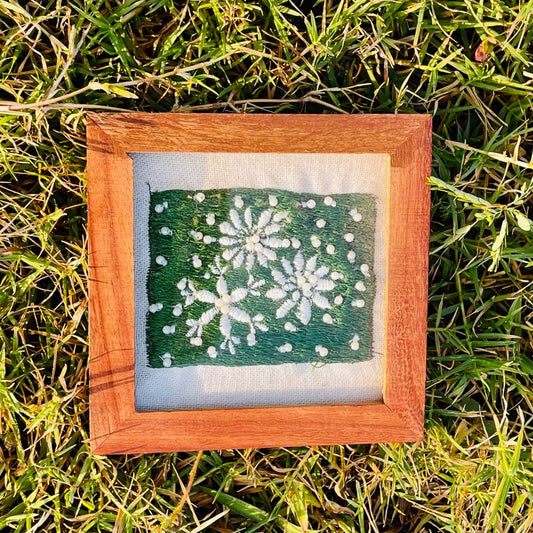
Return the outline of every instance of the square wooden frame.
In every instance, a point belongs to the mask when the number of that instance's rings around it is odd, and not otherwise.
[[[431,160],[431,117],[427,115],[271,115],[103,113],[89,114],[87,127],[88,157],[90,363],[90,431],[92,451],[98,454],[161,452],[209,449],[417,441],[423,437],[426,343],[427,284],[430,194],[427,183]],[[385,361],[383,402],[352,405],[330,405],[136,412],[134,397],[134,263],[133,162],[128,153],[135,152],[390,153],[390,168],[387,230],[388,234],[386,302]]]

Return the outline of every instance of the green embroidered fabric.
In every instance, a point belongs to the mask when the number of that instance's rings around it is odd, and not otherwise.
[[[338,194],[326,196],[275,189],[219,189],[198,191],[170,190],[151,193],[149,224],[150,266],[147,284],[149,311],[147,315],[147,347],[149,366],[157,368],[202,365],[242,366],[308,362],[321,364],[364,361],[372,358],[372,313],[375,291],[373,264],[376,210],[374,196],[369,194]]]

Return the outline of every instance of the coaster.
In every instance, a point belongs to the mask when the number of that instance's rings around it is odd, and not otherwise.
[[[430,197],[427,180],[431,166],[431,115],[330,115],[143,113],[115,114],[88,114],[87,139],[90,348],[90,428],[92,453],[129,453],[414,441],[423,437]]]

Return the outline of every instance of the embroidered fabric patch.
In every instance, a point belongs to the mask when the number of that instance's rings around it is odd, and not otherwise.
[[[376,280],[372,271],[375,227],[375,197],[369,194],[338,194],[327,196],[297,193],[276,189],[212,189],[195,191],[171,190],[151,193],[149,224],[150,266],[147,286],[149,303],[147,319],[147,348],[149,365],[156,368],[201,365],[243,366],[309,362],[316,363],[365,361],[372,357],[372,313]]]

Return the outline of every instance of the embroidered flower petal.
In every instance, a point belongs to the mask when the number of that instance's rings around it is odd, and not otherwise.
[[[316,291],[329,291],[334,289],[335,288],[335,284],[333,281],[325,279],[319,279],[317,282],[315,287]]]
[[[268,267],[268,259],[262,252],[257,254],[257,260],[261,266],[266,267],[264,268]]]
[[[255,263],[255,260],[256,258],[254,254],[251,253],[247,255],[246,260],[246,269],[249,273],[253,267]]]
[[[287,293],[283,290],[279,288],[272,288],[267,291],[265,295],[268,298],[274,300],[278,300],[286,297]]]
[[[304,258],[301,252],[302,251],[298,251],[295,256],[293,263],[296,269],[296,272],[302,272],[304,268]]]
[[[238,251],[240,249],[236,248],[228,248],[223,251],[222,256],[225,260],[230,261],[235,255]]]
[[[240,250],[233,260],[233,268],[235,268],[236,269],[241,267],[244,261],[245,257],[244,252],[241,250]]]
[[[277,270],[272,270],[271,273],[273,279],[280,285],[285,285],[288,281],[284,274]],[[285,258],[282,258],[282,263],[284,259]]]
[[[237,236],[239,232],[238,231],[235,227],[230,224],[229,222],[225,221],[226,222],[222,222],[219,226],[221,233],[232,236]]]
[[[306,270],[310,272],[314,272],[316,268],[317,258],[319,256],[315,255],[309,259],[306,263]]]
[[[277,309],[276,314],[276,318],[284,318],[289,312],[296,304],[296,302],[292,300],[287,300]]]
[[[300,320],[302,324],[306,325],[310,322],[311,318],[311,304],[309,300],[304,296],[300,301],[298,308],[298,312],[296,313],[296,317]]]
[[[292,275],[294,274],[294,271],[290,262],[284,257],[282,257],[281,260],[282,265],[284,269],[287,274]]]
[[[273,218],[274,222],[279,222],[283,220],[287,220],[288,218],[288,213],[286,212],[277,212],[274,216]]]
[[[199,319],[199,323],[203,325],[206,325],[210,323],[218,313],[218,311],[216,307],[212,307],[203,313],[202,314]]]
[[[214,303],[215,301],[215,295],[211,292],[207,290],[201,290],[196,293],[196,300],[197,298],[200,302],[209,303]]]
[[[262,244],[268,247],[273,248],[280,248],[284,247],[284,245],[283,240],[275,237],[268,237],[264,239],[262,239]]]
[[[235,209],[231,209],[229,213],[230,218],[232,223],[233,223],[234,228],[238,230],[242,229],[242,225],[241,220],[238,213]]]
[[[267,257],[268,260],[275,261],[276,259],[276,253],[272,250],[268,248],[264,247],[262,250],[262,254]]]
[[[238,243],[239,242],[238,239],[233,238],[225,236],[219,238],[219,243],[223,246],[232,246]]]
[[[227,338],[231,336],[231,321],[229,316],[227,315],[221,315],[219,326],[219,329],[222,334],[225,338]]]
[[[257,227],[261,229],[265,227],[270,221],[272,216],[272,210],[270,209],[266,209],[268,210],[263,211],[260,216],[257,223]]]
[[[281,226],[279,224],[273,223],[264,228],[263,233],[264,235],[269,236],[280,231],[281,230]]]
[[[244,214],[245,221],[248,228],[251,228],[253,224],[252,217],[252,215],[250,207],[247,207]]]
[[[227,283],[224,277],[222,277],[222,276],[218,278],[216,286],[218,294],[221,295],[227,294],[228,291],[227,287]]]
[[[238,289],[234,289],[231,293],[231,299],[232,303],[237,303],[241,301],[247,296],[248,292],[248,290],[244,288],[236,288]]]
[[[331,306],[328,300],[324,296],[319,293],[315,293],[313,297],[313,303],[318,307],[321,309],[329,309],[332,307]]]
[[[246,323],[250,323],[251,319],[248,313],[238,307],[232,306],[229,311],[229,316],[235,320],[239,322]]]
[[[268,332],[269,328],[265,324],[261,323],[256,323],[255,326],[258,329],[263,332]]]
[[[329,268],[325,266],[321,266],[315,271],[315,275],[317,278],[321,278],[329,273]]]

